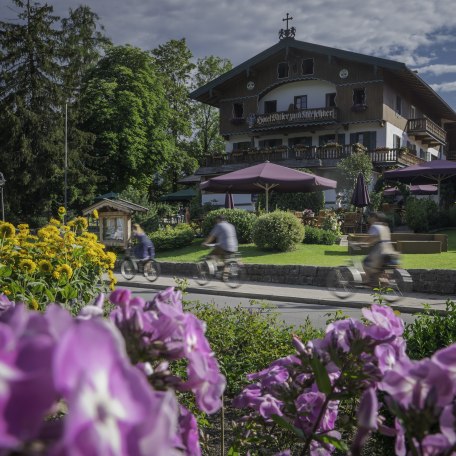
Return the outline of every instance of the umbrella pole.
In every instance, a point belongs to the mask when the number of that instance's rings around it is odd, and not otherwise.
[[[270,212],[269,211],[269,201],[268,203],[269,195],[269,188],[266,184],[265,189],[265,199],[266,213]]]

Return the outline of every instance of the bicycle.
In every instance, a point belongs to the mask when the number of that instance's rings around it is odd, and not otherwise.
[[[138,273],[142,273],[146,279],[152,282],[156,281],[160,275],[161,270],[160,265],[154,258],[137,259],[132,254],[131,249],[127,249],[125,257],[121,264],[121,268],[120,268],[122,276],[127,280],[131,280]]]
[[[341,299],[346,299],[353,295],[357,289],[378,289],[378,291],[386,301],[391,303],[396,302],[403,298],[403,292],[412,291],[413,283],[410,274],[404,269],[400,268],[397,258],[386,255],[390,258],[385,258],[385,262],[383,267],[378,273],[375,280],[378,281],[378,285],[373,286],[366,282],[366,274],[363,269],[362,262],[358,259],[353,258],[347,262],[348,264],[337,267],[328,274],[327,279],[327,288],[332,294]]]
[[[242,283],[244,272],[244,266],[240,260],[240,254],[237,252],[227,256],[223,261],[209,255],[197,263],[197,273],[195,280],[199,285],[204,286],[213,278],[218,279],[226,283],[231,288],[238,288]],[[210,248],[215,246],[215,244],[203,244]]]

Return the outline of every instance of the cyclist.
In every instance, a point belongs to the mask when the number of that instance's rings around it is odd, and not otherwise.
[[[363,268],[366,274],[365,282],[378,287],[378,277],[386,265],[393,265],[397,266],[399,263],[399,255],[395,250],[391,242],[391,232],[385,214],[378,212],[374,212],[369,215],[368,220],[370,227],[368,233],[369,237],[366,243],[372,248],[363,261]]]
[[[151,240],[145,233],[139,224],[133,224],[133,236],[138,240],[138,244],[134,247],[134,255],[138,258],[142,260],[153,259],[155,255],[155,250],[153,242]]]
[[[215,248],[211,251],[210,256],[224,261],[227,256],[229,256],[238,251],[238,241],[235,227],[230,223],[226,221],[224,215],[219,215],[216,219],[216,223],[209,235],[202,245],[210,244],[215,241]]]

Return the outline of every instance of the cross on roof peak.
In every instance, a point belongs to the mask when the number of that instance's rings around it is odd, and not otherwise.
[[[290,16],[288,12],[287,11],[286,15],[287,16],[281,20],[286,22],[287,25],[285,31],[284,29],[280,29],[279,34],[279,39],[290,38],[294,38],[296,30],[295,27],[293,27],[289,28],[289,21],[293,20],[293,17]]]

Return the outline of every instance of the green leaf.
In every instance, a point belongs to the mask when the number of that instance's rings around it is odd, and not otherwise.
[[[240,456],[240,454],[238,450],[233,447],[229,447],[231,448],[228,451],[227,456]]]
[[[336,449],[341,451],[346,452],[348,451],[348,447],[346,443],[345,442],[327,434],[319,434],[321,435],[316,435],[315,434],[314,439],[323,443],[333,445]]]
[[[314,356],[311,361],[311,366],[315,376],[315,378],[319,391],[328,396],[331,392],[331,384],[330,379],[325,367],[317,356]]]
[[[306,438],[302,430],[296,427],[284,418],[281,416],[276,415],[272,415],[272,418],[275,423],[282,428],[291,432],[303,440]]]
[[[7,277],[11,276],[12,272],[12,271],[11,267],[7,266],[1,266],[0,269],[0,277]]]

